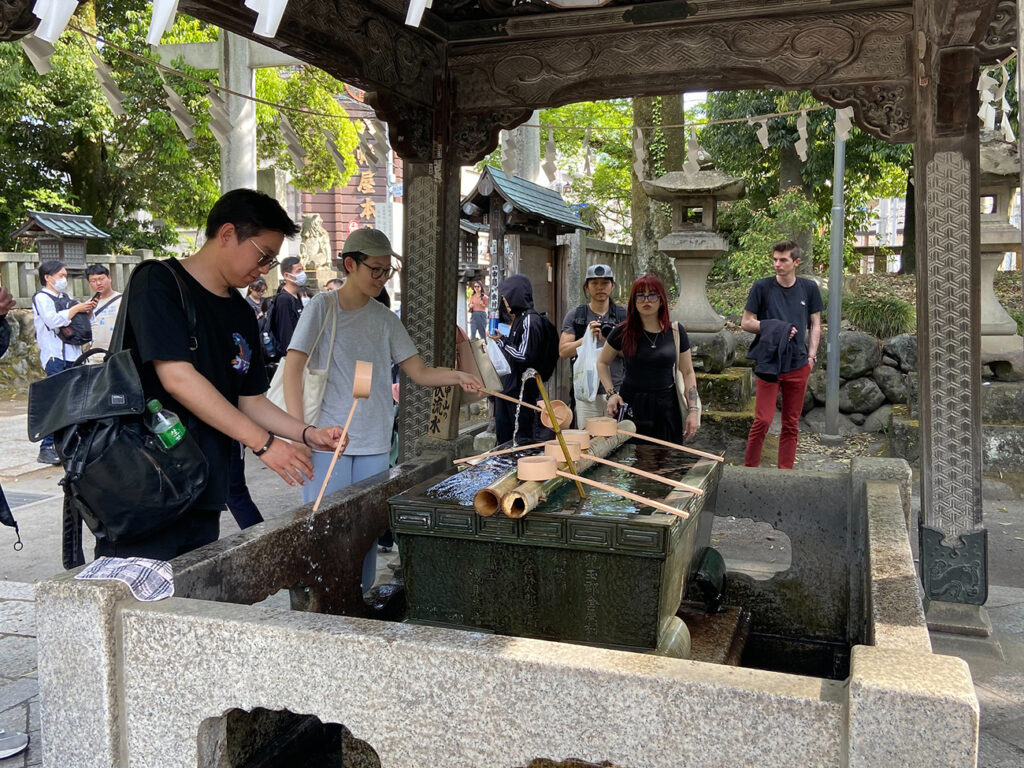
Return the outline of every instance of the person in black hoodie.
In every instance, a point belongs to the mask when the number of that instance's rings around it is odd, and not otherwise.
[[[519,399],[522,375],[527,368],[540,368],[543,349],[541,318],[534,308],[532,285],[524,274],[514,274],[505,279],[499,286],[499,319],[511,326],[507,337],[499,333],[491,335],[503,352],[511,368],[511,373],[502,377],[503,393]],[[540,423],[538,412],[526,407],[519,408],[517,443],[533,443],[553,434]],[[494,405],[496,438],[499,445],[512,439],[516,420],[516,404],[501,399],[491,398]],[[525,403],[534,403],[541,399],[536,380],[531,377],[527,381],[521,397]]]

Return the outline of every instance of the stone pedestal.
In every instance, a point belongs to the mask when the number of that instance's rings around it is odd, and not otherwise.
[[[1006,252],[1021,253],[1020,229],[1009,222],[1009,215],[1013,193],[1019,182],[1019,162],[1016,142],[1005,142],[996,132],[983,132],[980,138],[980,192],[984,206],[986,199],[991,200],[990,212],[981,214],[981,300],[980,323],[982,364],[989,366],[998,379],[1019,381],[1024,378],[1024,340],[1017,333],[1017,324],[1000,303],[994,292],[994,278]]]

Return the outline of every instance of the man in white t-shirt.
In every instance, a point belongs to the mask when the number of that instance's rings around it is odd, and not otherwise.
[[[86,273],[96,306],[90,316],[92,331],[92,349],[100,349],[109,350],[116,319],[121,301],[121,293],[113,290],[109,269],[100,263],[87,267]],[[103,356],[98,354],[89,359],[90,363],[97,364],[103,362]]]

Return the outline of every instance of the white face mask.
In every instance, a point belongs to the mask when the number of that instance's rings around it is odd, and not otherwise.
[[[303,296],[301,300],[303,308],[307,306],[311,298]]]
[[[306,272],[302,271],[296,274],[285,273],[285,278],[291,281],[296,285],[301,287],[305,285],[307,281],[307,277]]]
[[[69,282],[65,276],[60,278],[56,278],[54,284],[54,290],[59,293],[61,293],[65,291]]]

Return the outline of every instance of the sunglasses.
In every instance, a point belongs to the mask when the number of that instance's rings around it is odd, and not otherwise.
[[[642,301],[651,302],[656,302],[660,301],[660,295],[657,293],[637,293],[635,296],[635,300],[638,302]]]
[[[261,255],[257,262],[257,266],[261,268],[264,267],[271,268],[276,267],[279,263],[277,257],[274,255],[268,254],[255,240],[250,238],[249,242],[251,242]]]

